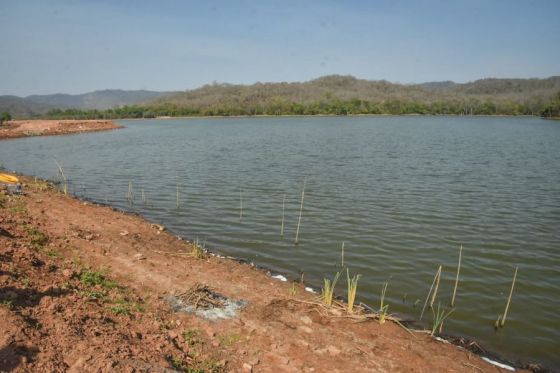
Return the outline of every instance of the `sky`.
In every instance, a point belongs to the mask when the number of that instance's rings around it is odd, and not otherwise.
[[[391,81],[405,84],[449,80],[465,82],[487,77],[510,78],[546,77],[560,74],[560,0],[456,0],[378,1],[284,0],[280,1],[254,0],[223,1],[109,0],[84,1],[74,0],[0,0],[0,95],[19,95],[62,93],[76,94],[103,89],[145,89],[163,91],[192,89],[213,82],[251,84],[257,82],[304,81],[331,74],[352,75],[362,79]]]

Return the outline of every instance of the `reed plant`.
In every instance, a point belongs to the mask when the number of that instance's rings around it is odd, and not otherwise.
[[[347,312],[351,314],[353,311],[356,295],[358,282],[361,276],[360,274],[354,275],[351,279],[348,267],[347,270],[347,279],[348,293],[348,297]]]
[[[192,244],[192,249],[191,254],[194,258],[199,259],[204,259],[206,256],[205,244],[204,242],[201,246],[197,237],[194,242]]]
[[[329,279],[325,278],[324,281],[324,286],[322,290],[321,298],[323,303],[326,307],[331,307],[333,303],[333,299],[334,291],[335,288],[341,273],[341,271],[340,271],[335,274],[335,275],[332,281]]]
[[[384,304],[384,301],[386,292],[388,285],[388,281],[383,284],[381,294],[379,313],[379,323],[380,325],[384,323],[387,315],[388,314],[389,304]]]
[[[437,333],[441,334],[442,332],[443,324],[446,319],[453,313],[455,309],[453,308],[452,308],[447,311],[446,310],[441,308],[441,303],[439,302],[437,307],[437,311],[432,308],[433,318],[432,329],[430,334],[433,336]]]

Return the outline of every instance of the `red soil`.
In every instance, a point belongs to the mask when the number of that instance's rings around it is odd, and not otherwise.
[[[60,135],[107,130],[121,128],[122,126],[117,125],[109,120],[18,120],[5,123],[0,126],[0,139],[34,136],[43,135]]]

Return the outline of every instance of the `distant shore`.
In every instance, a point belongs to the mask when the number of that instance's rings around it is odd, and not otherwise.
[[[180,116],[161,116],[141,118],[125,118],[113,119],[116,120],[140,120],[163,119],[210,119],[215,118],[219,119],[236,118],[277,118],[286,117],[290,118],[327,117],[338,117],[343,118],[348,117],[352,118],[353,117],[475,117],[479,118],[498,117],[551,119],[554,120],[559,118],[554,117],[550,118],[531,115],[527,115],[485,114],[468,115],[448,114],[415,114],[349,114],[345,115],[329,114],[315,114],[311,115],[307,114],[289,114],[273,115],[269,114],[249,115],[202,115]]]
[[[56,120],[32,119],[30,120],[14,120],[7,122],[0,126],[0,139],[16,138],[47,135],[60,135],[109,130],[123,128],[111,120]]]

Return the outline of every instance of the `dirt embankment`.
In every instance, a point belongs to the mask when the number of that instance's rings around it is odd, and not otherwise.
[[[15,120],[4,123],[0,127],[0,139],[14,138],[45,135],[58,135],[100,131],[121,128],[123,127],[109,120]]]
[[[380,323],[374,318],[366,318],[359,314],[349,315],[341,308],[327,309],[300,284],[274,280],[264,272],[248,265],[198,252],[193,254],[193,245],[138,217],[115,211],[110,208],[86,203],[59,193],[46,183],[23,177],[25,196],[0,195],[0,370],[23,372],[161,372],[165,371],[212,372],[482,372],[501,371],[468,351],[436,340],[425,333],[408,331],[393,322]],[[223,298],[205,298],[203,293],[188,290],[204,288],[201,284],[232,300],[245,302],[232,318],[211,321],[191,313],[175,312],[168,302],[169,296],[189,301],[193,307],[202,307],[209,302],[223,303]]]

